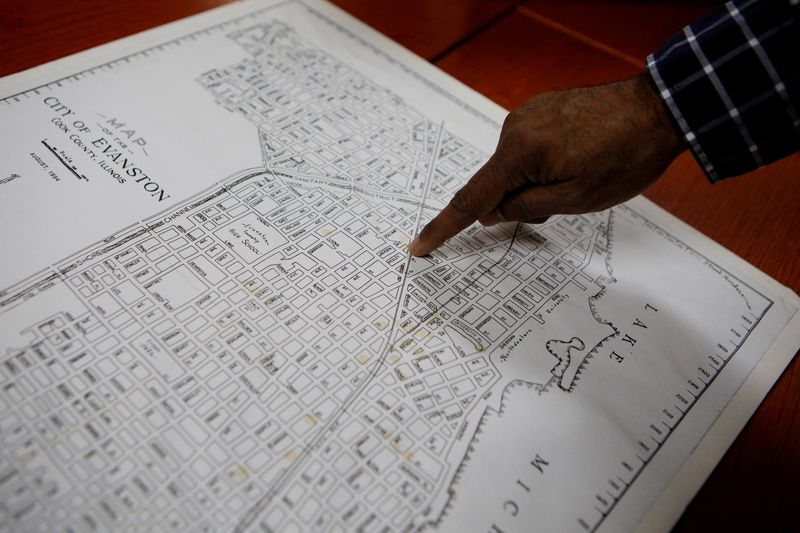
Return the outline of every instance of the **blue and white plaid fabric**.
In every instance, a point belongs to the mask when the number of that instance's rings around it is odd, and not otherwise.
[[[646,59],[648,71],[696,159],[712,182],[747,172],[800,150],[800,0],[743,0],[730,2],[710,15],[688,26]]]

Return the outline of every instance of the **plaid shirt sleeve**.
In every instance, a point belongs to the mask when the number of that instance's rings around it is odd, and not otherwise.
[[[747,172],[798,151],[800,145],[800,0],[737,0],[728,3],[714,13],[688,26],[647,58],[647,68],[656,87],[696,159],[712,182]]]

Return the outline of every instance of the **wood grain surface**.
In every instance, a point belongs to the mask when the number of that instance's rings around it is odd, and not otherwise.
[[[117,39],[225,4],[232,0],[75,0],[67,2],[52,0],[3,0],[0,4],[0,77],[16,72]],[[428,60],[433,60],[516,7],[513,0],[413,0],[391,1],[359,0],[333,0],[335,4]]]
[[[525,0],[520,7],[523,12],[536,14],[618,50],[641,62],[663,42],[680,30],[689,22],[710,12],[715,6],[700,2],[652,2],[576,0],[572,1],[554,0]]]
[[[607,82],[635,75],[642,71],[641,60],[671,34],[713,8],[713,3],[645,1],[467,0],[335,0],[336,4],[503,106],[511,109],[538,92]],[[800,514],[800,358],[795,358],[683,515],[674,531],[797,531]],[[800,288],[800,157],[796,155],[743,177],[710,186],[688,153],[682,155],[646,194],[650,199],[797,292]],[[6,0],[0,3],[0,77],[226,3],[222,0],[130,0],[104,1]]]

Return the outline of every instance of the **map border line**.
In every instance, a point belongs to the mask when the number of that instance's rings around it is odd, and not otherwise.
[[[170,44],[192,37],[246,18],[259,16],[272,10],[294,4],[302,5],[310,12],[374,51],[441,94],[490,124],[498,126],[498,123],[424,76],[414,71],[404,63],[373,45],[301,0],[285,0],[275,4],[181,35],[169,40],[78,72],[2,98],[2,102],[13,105],[11,101],[20,102],[19,97],[31,93],[39,94],[39,90],[54,85],[61,86],[61,82],[72,82],[79,81],[81,77],[94,71],[123,61],[129,62],[130,58],[156,50],[160,51]],[[668,435],[661,442],[622,491],[591,531],[596,531],[613,511],[617,504],[656,455],[663,447],[703,394],[707,391],[730,361],[747,341],[751,334],[771,309],[775,302],[750,284],[687,244],[677,237],[675,241],[697,256],[716,266],[723,272],[766,300],[768,304],[757,318],[740,343],[719,368],[682,414]],[[147,222],[179,207],[186,207],[192,199],[203,195],[206,191],[217,190],[221,193],[229,189],[221,180],[206,189],[188,197],[172,206],[112,233],[116,235],[138,227],[145,232],[161,224]],[[1,291],[0,294],[8,294],[10,289],[22,285],[28,285],[27,281],[45,275],[45,279],[30,283],[35,286],[53,279],[54,276],[65,282],[63,269],[53,270],[54,266],[46,267]],[[664,234],[674,237],[673,233],[643,216],[635,209],[626,205],[621,205],[626,209]],[[80,252],[71,254],[58,263],[64,263],[76,257]],[[97,245],[102,246],[103,240],[82,249],[96,249]],[[192,209],[208,200],[207,196],[190,209]],[[243,178],[248,179],[255,176],[251,175]],[[114,245],[120,245],[118,240]],[[48,271],[53,275],[47,276]]]

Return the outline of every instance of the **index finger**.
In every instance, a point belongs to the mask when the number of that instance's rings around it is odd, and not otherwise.
[[[479,218],[489,213],[500,203],[508,189],[508,185],[504,182],[502,174],[499,170],[494,154],[476,173],[465,186],[457,192],[446,207],[432,220],[425,227],[409,246],[409,252],[415,256],[423,256],[438,248],[448,239],[452,237],[473,223]]]

